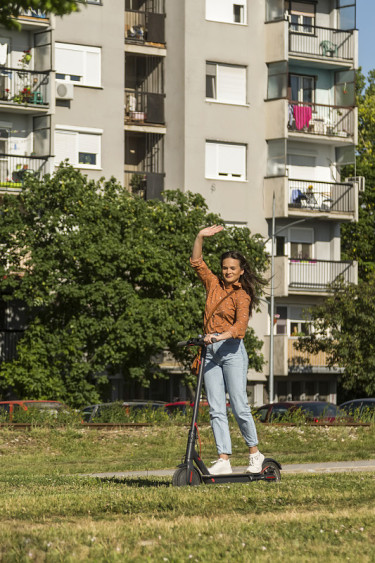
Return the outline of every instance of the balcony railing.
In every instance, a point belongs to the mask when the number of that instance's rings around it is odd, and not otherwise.
[[[342,277],[346,283],[356,283],[356,269],[352,261],[333,261],[306,259],[289,259],[289,287],[295,289],[319,291],[326,291],[328,284],[332,283]]]
[[[165,95],[160,93],[142,92],[129,89],[125,89],[125,122],[135,124],[147,123],[158,124],[165,124],[164,113],[164,101]]]
[[[349,183],[335,183],[289,179],[289,201],[288,205],[289,209],[300,209],[345,213],[355,213],[355,190],[353,184]]]
[[[318,57],[326,60],[329,59],[351,61],[354,59],[354,42],[353,31],[346,31],[315,26],[307,26],[289,23],[289,52],[297,54]]]
[[[349,138],[354,137],[355,125],[355,113],[353,107],[347,107],[289,101],[288,130],[294,132],[315,135],[320,135],[344,138]]]
[[[317,368],[323,368],[328,366],[328,357],[326,352],[321,351],[316,354],[313,354],[309,352],[297,350],[294,345],[298,340],[298,338],[288,338],[288,371],[302,371],[312,367]]]
[[[48,172],[47,167],[48,157],[43,157],[29,156],[29,157],[5,154],[0,154],[0,193],[9,192],[14,193],[20,192],[21,190],[26,176],[30,174],[39,178]]]
[[[0,103],[9,103],[21,105],[28,105],[44,107],[49,105],[49,82],[50,84],[49,72],[41,72],[29,70],[1,67],[0,72]]]
[[[164,187],[164,173],[152,172],[133,171],[125,170],[125,178],[124,183],[126,188],[133,193],[142,197],[146,200],[155,199],[161,200]]]
[[[126,10],[125,23],[125,41],[128,43],[148,43],[165,44],[165,17],[164,13],[157,13],[145,11],[138,11]]]

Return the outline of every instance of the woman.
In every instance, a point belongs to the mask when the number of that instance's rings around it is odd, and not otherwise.
[[[246,471],[252,473],[261,473],[264,456],[259,452],[257,434],[248,401],[246,391],[248,360],[243,341],[255,298],[255,283],[260,280],[252,273],[246,260],[240,253],[231,251],[223,254],[221,258],[221,279],[214,275],[203,261],[202,254],[203,241],[205,237],[213,236],[223,230],[222,226],[214,225],[200,230],[195,240],[192,253],[191,264],[206,288],[205,325],[204,340],[207,346],[204,370],[204,380],[209,406],[211,424],[219,457],[209,471],[212,475],[232,473],[229,457],[232,452],[226,408],[226,393],[229,394],[231,407],[245,441],[249,448],[249,465]]]

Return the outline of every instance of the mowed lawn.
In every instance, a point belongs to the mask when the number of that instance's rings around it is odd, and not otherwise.
[[[0,429],[0,561],[251,561],[375,561],[375,473],[283,475],[280,483],[235,484],[186,488],[172,488],[170,478],[110,480],[79,476],[86,473],[138,469],[172,468],[179,463],[184,452],[187,428],[170,424],[164,427],[158,426],[107,431],[80,429],[36,429],[26,432]],[[262,450],[284,463],[337,460],[370,459],[375,457],[375,427],[267,427],[258,425]],[[205,460],[216,459],[210,428],[204,425],[200,430]],[[246,452],[237,430],[233,428],[234,465],[246,464]]]

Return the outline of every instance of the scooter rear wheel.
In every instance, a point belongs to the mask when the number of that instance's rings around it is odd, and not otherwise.
[[[180,487],[181,486],[196,486],[201,484],[201,479],[198,471],[194,467],[192,470],[191,481],[190,481],[186,466],[178,468],[174,473],[172,480],[172,485]]]
[[[271,461],[265,461],[263,462],[262,473],[268,481],[280,481],[281,479],[281,475],[280,470],[278,466],[275,462]]]

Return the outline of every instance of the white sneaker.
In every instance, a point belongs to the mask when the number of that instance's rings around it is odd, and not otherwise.
[[[260,473],[262,470],[262,465],[265,458],[263,454],[262,455],[259,451],[257,452],[249,455],[249,465],[245,472],[247,472],[257,474],[255,473]]]
[[[231,465],[229,460],[230,459],[226,460],[222,458],[219,458],[217,461],[213,462],[212,461],[213,465],[209,470],[209,474],[215,475],[224,474],[231,474],[232,470]]]

